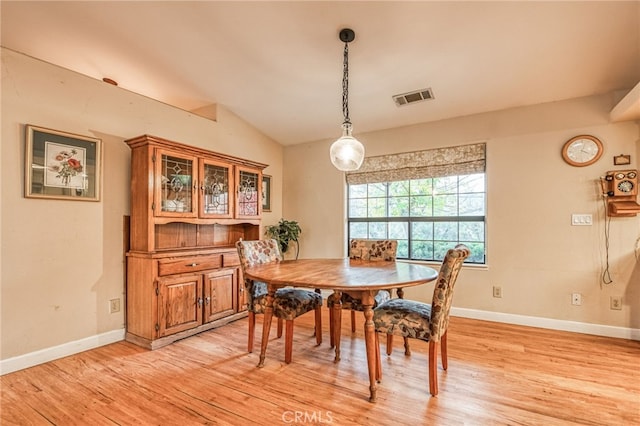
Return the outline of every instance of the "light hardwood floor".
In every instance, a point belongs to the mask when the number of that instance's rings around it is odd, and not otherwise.
[[[313,336],[313,314],[295,320],[293,363],[284,365],[284,339],[271,339],[264,369],[256,368],[259,352],[246,353],[247,319],[191,337],[155,351],[148,351],[123,341],[1,377],[1,423],[5,425],[180,425],[203,424],[239,425],[318,424],[351,425],[640,425],[640,342],[531,328],[452,317],[449,333],[449,368],[446,373],[439,367],[439,395],[433,399],[428,393],[427,344],[412,340],[412,356],[405,358],[399,338],[393,356],[387,357],[382,346],[383,376],[376,403],[368,402],[368,378],[362,331],[351,336],[348,320],[343,321],[342,360],[336,365],[328,342],[328,311],[323,311],[324,342],[317,348]]]

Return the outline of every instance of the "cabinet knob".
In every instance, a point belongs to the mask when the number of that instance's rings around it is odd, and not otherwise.
[[[208,305],[210,302],[211,298],[207,296],[205,299],[205,303]]]
[[[194,267],[198,265],[197,263],[192,263],[186,266]]]
[[[198,301],[197,302],[199,307],[201,307],[203,303],[203,299],[202,298],[198,298]]]

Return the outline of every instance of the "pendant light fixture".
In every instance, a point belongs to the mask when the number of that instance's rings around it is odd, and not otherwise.
[[[344,171],[353,171],[358,169],[361,165],[363,161],[365,152],[364,147],[359,141],[352,136],[352,126],[349,115],[348,98],[348,43],[352,42],[355,38],[355,34],[353,30],[349,29],[342,29],[339,34],[339,39],[345,43],[344,46],[342,92],[342,107],[344,119],[342,126],[343,133],[341,137],[332,144],[330,150],[330,156],[332,164],[339,170]]]

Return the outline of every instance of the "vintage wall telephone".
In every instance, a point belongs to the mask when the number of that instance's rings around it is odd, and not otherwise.
[[[618,170],[614,171],[608,171],[601,181],[603,193],[606,197],[607,205],[607,214],[611,217],[627,217],[636,216],[640,211],[640,206],[637,202],[639,177],[638,176],[638,170]]]

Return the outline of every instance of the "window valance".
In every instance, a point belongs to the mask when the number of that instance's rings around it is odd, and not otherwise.
[[[387,155],[366,157],[361,168],[356,171],[346,173],[347,184],[361,184],[404,180],[479,173],[484,173],[486,166],[486,142],[467,145]]]

